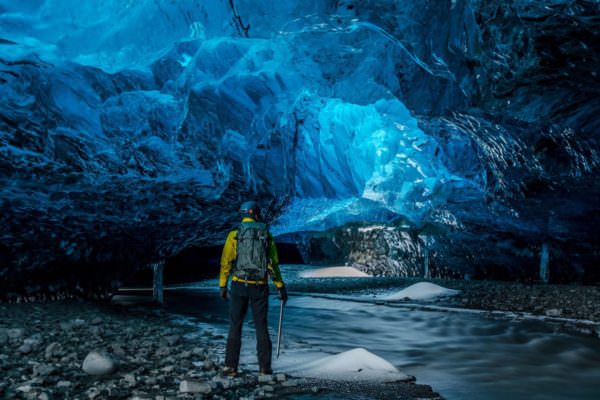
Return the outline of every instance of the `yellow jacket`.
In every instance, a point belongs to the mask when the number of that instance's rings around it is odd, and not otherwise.
[[[231,231],[228,235],[222,253],[220,265],[221,265],[220,272],[219,286],[223,287],[227,286],[228,280],[237,255],[237,229]],[[279,263],[278,254],[275,242],[269,232],[269,257],[271,261],[268,268],[274,284],[278,289],[284,286],[279,267]],[[241,222],[254,222],[254,219],[246,217]],[[265,284],[268,282],[264,281],[258,281],[255,283]],[[234,276],[231,280],[239,280]]]

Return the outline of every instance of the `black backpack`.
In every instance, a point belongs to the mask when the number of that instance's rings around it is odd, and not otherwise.
[[[246,280],[262,280],[266,278],[269,263],[268,246],[269,236],[266,224],[258,222],[242,222],[237,231],[237,247],[236,251],[237,255],[235,265],[234,273],[238,278]]]

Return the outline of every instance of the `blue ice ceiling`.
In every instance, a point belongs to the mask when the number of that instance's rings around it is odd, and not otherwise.
[[[284,1],[102,1],[35,0],[29,1],[0,1],[0,154],[3,255],[9,265],[43,265],[60,257],[93,262],[144,262],[173,255],[187,246],[219,243],[235,221],[238,202],[255,196],[274,213],[273,231],[280,234],[337,227],[349,222],[402,224],[418,232],[437,232],[452,246],[470,247],[474,240],[508,241],[514,250],[515,240],[587,242],[587,250],[596,248],[599,236],[587,222],[597,219],[598,128],[597,25],[599,4],[587,1],[554,1],[545,6],[520,0],[508,1]]]

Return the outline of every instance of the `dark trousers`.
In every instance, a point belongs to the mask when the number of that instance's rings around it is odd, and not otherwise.
[[[232,369],[237,370],[239,359],[241,343],[242,326],[250,303],[256,332],[258,363],[261,371],[269,371],[271,367],[272,344],[269,335],[267,322],[268,300],[269,290],[267,285],[262,285],[248,284],[237,282],[232,282],[230,293],[230,325],[227,343],[225,365]]]

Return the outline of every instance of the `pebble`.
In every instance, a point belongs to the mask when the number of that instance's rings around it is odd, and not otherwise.
[[[213,382],[217,383],[219,385],[224,389],[228,389],[234,386],[235,384],[234,380],[230,378],[224,377],[216,376],[213,378]]]
[[[287,378],[285,374],[284,373],[280,373],[275,376],[277,382],[282,382],[286,381]]]
[[[274,387],[270,385],[264,385],[266,386],[262,386],[262,390],[264,390],[266,392],[272,392],[274,391]]]
[[[185,380],[180,383],[179,391],[183,393],[200,393],[207,394],[211,393],[212,389],[211,385],[207,383],[203,382],[198,382]]]
[[[104,334],[104,329],[100,326],[90,326],[89,328],[89,332],[93,335],[99,336],[103,334]]]
[[[123,377],[123,379],[127,384],[131,386],[135,386],[137,382],[136,383],[136,379],[135,375],[131,374],[125,374]]]
[[[101,394],[101,390],[96,387],[90,387],[86,392],[87,395],[89,399],[93,399],[97,397]]]
[[[40,376],[44,377],[50,375],[55,372],[57,368],[51,365],[47,364],[38,364],[33,366],[33,375],[36,376]]]
[[[64,380],[60,380],[56,385],[57,388],[66,388],[72,386],[72,383],[69,381]]]
[[[166,337],[165,338],[165,339],[170,346],[173,346],[177,344],[180,340],[180,336],[178,335],[171,335]]]
[[[214,362],[212,360],[208,359],[207,358],[204,362],[204,364],[203,368],[206,370],[210,370],[214,368],[215,366]]]
[[[273,376],[271,375],[259,375],[258,378],[258,383],[268,383],[273,381]]]
[[[107,354],[103,352],[95,351],[91,351],[85,358],[82,365],[82,369],[87,373],[93,375],[102,375],[112,373],[116,368],[116,364],[114,360]]]
[[[26,385],[18,386],[16,390],[20,392],[27,393],[28,393],[32,390],[32,386],[28,384]]]
[[[33,335],[33,336],[24,340],[22,345],[19,347],[18,351],[23,354],[26,354],[38,349],[41,343],[41,337],[38,333],[37,335]]]
[[[45,350],[45,357],[46,359],[50,359],[57,356],[61,354],[62,350],[62,346],[57,342],[53,342],[47,346]]]
[[[29,343],[25,343],[19,347],[17,351],[22,354],[26,354],[31,352],[32,350],[32,345]]]
[[[155,351],[155,356],[160,357],[164,357],[170,354],[171,352],[171,351],[168,347],[164,346],[166,347],[161,347]]]
[[[562,312],[562,310],[558,309],[550,309],[545,311],[545,315],[551,317],[557,317],[561,316]]]
[[[9,339],[14,340],[21,338],[24,334],[24,329],[20,328],[14,328],[6,330],[8,331],[5,332]]]

